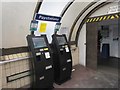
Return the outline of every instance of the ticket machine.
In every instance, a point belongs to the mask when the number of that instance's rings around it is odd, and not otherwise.
[[[65,35],[58,35],[54,34],[53,36],[52,34],[52,42],[51,46],[53,51],[53,56],[54,70],[54,77],[55,81],[57,84],[61,84],[66,81],[70,79],[71,78],[72,64],[72,60],[71,51],[67,41],[67,39]]]
[[[51,50],[49,45],[48,42],[46,35],[36,36],[32,35],[28,35],[27,38],[29,48],[32,55],[32,68],[33,74],[32,72],[33,81],[32,88],[52,88],[53,86],[53,80],[54,82],[53,74],[54,76],[53,71],[53,62],[51,58]]]

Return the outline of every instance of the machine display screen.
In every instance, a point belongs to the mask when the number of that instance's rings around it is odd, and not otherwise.
[[[34,46],[34,48],[38,48],[45,47],[47,46],[44,38],[32,38]]]
[[[66,44],[66,40],[65,37],[57,37],[58,43],[59,45],[63,45]]]

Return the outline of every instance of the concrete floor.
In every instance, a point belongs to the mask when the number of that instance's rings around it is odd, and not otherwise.
[[[83,67],[83,66],[78,65],[74,67],[76,69],[74,70],[76,71],[72,72],[72,76],[71,80],[68,81],[62,84],[63,85],[58,85],[54,84],[54,87],[57,88],[111,88],[115,89],[113,88],[118,88],[118,72],[117,68],[114,68],[107,66],[108,67],[104,66],[98,66],[98,67],[97,71],[93,70],[92,69]]]

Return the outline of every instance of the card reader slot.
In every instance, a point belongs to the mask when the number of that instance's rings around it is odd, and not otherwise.
[[[60,48],[60,54],[63,55],[64,55],[65,50],[63,49],[65,48]]]
[[[47,70],[52,69],[54,67],[51,65],[49,65],[44,68]]]
[[[39,54],[37,57],[36,55],[36,61],[41,61],[41,58]]]

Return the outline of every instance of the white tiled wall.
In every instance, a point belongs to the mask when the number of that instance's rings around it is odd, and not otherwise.
[[[74,46],[76,45],[71,45],[71,49],[72,57],[72,65],[74,66],[79,64],[79,51],[78,47]]]
[[[26,60],[21,60],[13,62],[9,62],[9,63],[2,64],[2,71],[0,75],[2,75],[0,78],[0,83],[2,81],[2,85],[0,84],[0,87],[5,88],[19,88],[24,86],[30,84],[30,76],[25,77],[11,82],[7,82],[7,81],[6,77],[17,73],[23,72],[29,70],[30,70],[29,62],[30,64],[29,59],[24,59]],[[7,60],[18,58],[24,57],[28,56],[27,52],[26,54],[24,53],[20,53],[15,56],[16,55],[7,55],[5,56]],[[0,68],[1,70],[1,65]]]

